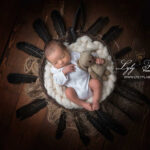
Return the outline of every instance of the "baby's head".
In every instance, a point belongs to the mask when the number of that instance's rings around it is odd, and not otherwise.
[[[69,64],[71,59],[70,54],[67,48],[64,44],[57,40],[53,40],[51,41],[46,45],[45,50],[45,56],[46,58],[54,67],[58,69],[63,67]]]

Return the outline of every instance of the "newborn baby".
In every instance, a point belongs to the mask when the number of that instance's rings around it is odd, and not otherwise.
[[[45,50],[45,56],[48,61],[52,64],[51,72],[53,73],[53,78],[54,80],[57,84],[66,86],[65,92],[66,96],[68,99],[76,104],[81,106],[90,111],[98,110],[99,108],[99,101],[101,97],[101,91],[102,85],[99,80],[95,79],[90,79],[90,75],[86,72],[78,67],[77,62],[80,57],[80,53],[76,52],[70,52],[64,44],[59,41],[56,40],[52,40],[46,45]],[[97,64],[103,64],[104,60],[100,58],[95,58]],[[85,101],[86,100],[91,97],[92,95],[93,97],[92,104]]]

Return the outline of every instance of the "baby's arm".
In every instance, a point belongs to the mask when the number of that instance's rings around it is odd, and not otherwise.
[[[62,70],[58,72],[53,74],[53,78],[55,82],[56,83],[60,85],[64,85],[68,80],[68,76],[64,74]]]
[[[51,72],[53,73],[53,78],[56,83],[60,85],[65,85],[65,84],[68,80],[68,73],[73,72],[75,70],[74,65],[75,64],[71,64],[64,67],[64,68],[60,70],[55,72],[56,71]]]

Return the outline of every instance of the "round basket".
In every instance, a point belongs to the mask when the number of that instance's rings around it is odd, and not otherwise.
[[[57,103],[56,99],[49,95],[46,88],[45,89],[44,80],[44,74],[45,70],[46,60],[45,56],[43,56],[39,70],[39,72],[40,82],[43,90],[47,97],[47,100],[50,101],[51,101],[56,105],[63,108],[63,109],[67,110],[70,110],[68,109],[66,108],[62,105]],[[83,34],[81,34],[77,37],[79,38],[85,36],[87,36],[91,38],[93,43],[93,41],[98,41],[102,43],[103,45],[103,46],[107,47],[108,52],[112,59],[112,61],[115,68],[116,64],[116,63],[113,56],[111,51],[109,47],[108,49],[108,46],[104,43],[105,42],[101,40],[99,36],[94,37],[94,36],[89,35],[85,34],[87,35]],[[72,111],[76,111],[76,109],[79,113],[79,111],[82,112],[86,111],[82,108],[80,109],[79,109],[74,108],[70,109]],[[66,39],[60,39],[61,42],[66,42]],[[115,75],[116,77],[116,73],[115,70],[113,70]],[[112,93],[111,91],[110,95]]]

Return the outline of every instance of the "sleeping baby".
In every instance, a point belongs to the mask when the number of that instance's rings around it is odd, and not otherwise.
[[[67,98],[74,103],[80,106],[81,106],[87,110],[91,111],[98,110],[99,108],[99,102],[101,98],[101,93],[102,85],[100,81],[96,79],[90,79],[90,76],[88,72],[86,72],[78,67],[77,62],[80,57],[80,53],[78,52],[73,51],[69,51],[65,45],[59,41],[55,40],[51,40],[46,46],[45,49],[45,56],[48,61],[52,64],[51,71],[53,73],[53,77],[54,81],[55,82],[60,85],[64,85],[66,87],[65,92]],[[104,59],[98,58],[95,59],[95,60],[97,64],[102,64],[104,63]],[[93,96],[92,103],[92,104],[85,101],[86,100],[92,96]]]

